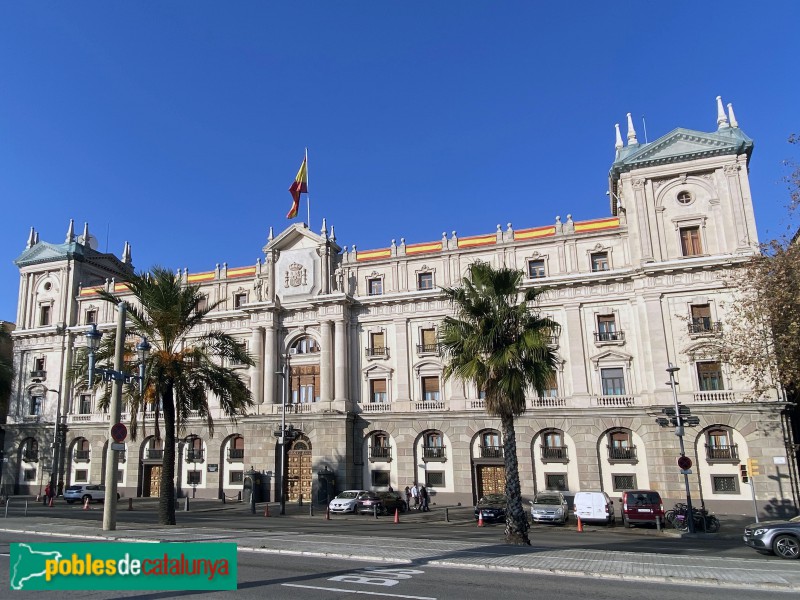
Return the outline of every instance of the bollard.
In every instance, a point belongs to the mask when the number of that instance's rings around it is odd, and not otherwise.
[[[26,499],[25,504],[24,516],[27,517],[28,509],[28,502]]]
[[[298,497],[298,505],[299,507],[303,507],[303,498],[301,493]]]
[[[450,522],[449,515],[449,507],[445,507],[445,522]]]
[[[242,500],[242,493],[240,490],[238,493],[238,497],[237,501],[241,502]]]
[[[132,498],[133,497],[129,498],[128,507],[128,511],[132,511],[133,509],[133,502]]]
[[[377,505],[375,505],[373,506],[373,510],[374,518],[377,519],[378,519],[378,514]]]
[[[225,504],[226,504],[226,496],[223,492],[222,497],[222,503]]]
[[[314,516],[314,513],[313,502],[310,502],[309,505],[309,516]]]
[[[6,499],[5,506],[5,513],[4,518],[7,518],[8,516],[9,502],[11,501],[8,499]]]
[[[656,523],[657,531],[660,532],[661,532],[661,518],[660,516],[656,516]]]
[[[187,512],[190,510],[189,505],[189,497],[187,496],[186,495],[185,500],[184,511]]]

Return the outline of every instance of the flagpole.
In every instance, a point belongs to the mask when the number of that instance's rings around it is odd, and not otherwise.
[[[308,227],[311,228],[310,211],[310,195],[307,191],[307,209]],[[306,187],[308,190],[308,151],[306,146],[305,151],[306,175]]]

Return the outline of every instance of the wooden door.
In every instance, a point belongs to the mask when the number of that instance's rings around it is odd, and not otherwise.
[[[312,452],[305,441],[297,441],[288,452],[288,458],[287,497],[289,501],[298,501],[301,495],[303,500],[307,502],[311,500],[312,488]]]
[[[479,498],[489,494],[505,494],[505,472],[503,466],[487,465],[480,465],[477,470],[478,480],[478,494]]]
[[[149,489],[146,495],[152,497],[160,497],[160,489],[162,466],[158,465],[149,466],[150,471],[149,474]]]

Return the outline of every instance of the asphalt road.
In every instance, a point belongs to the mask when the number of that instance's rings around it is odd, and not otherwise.
[[[221,506],[218,502],[190,501],[190,512],[179,510],[176,514],[179,525],[217,527],[234,530],[274,532],[287,531],[309,534],[320,533],[351,536],[367,540],[371,537],[393,537],[411,544],[415,538],[463,541],[480,541],[494,545],[503,539],[503,524],[489,524],[481,529],[476,526],[469,507],[448,510],[452,522],[445,522],[444,508],[435,508],[429,513],[408,513],[400,515],[400,524],[395,525],[391,516],[376,519],[369,515],[333,515],[329,521],[321,511],[310,517],[307,508],[287,507],[287,516],[279,516],[276,504],[271,506],[271,517],[264,517],[264,505],[259,505],[256,514],[252,514],[248,505],[238,504]],[[580,548],[600,550],[650,552],[666,554],[752,558],[758,555],[741,542],[741,526],[723,524],[722,534],[696,537],[672,537],[650,528],[607,527],[600,525],[586,525],[582,534],[576,532],[576,522],[572,519],[567,526],[533,525],[530,534],[533,545],[545,548]],[[8,518],[0,521],[8,526],[17,525],[34,530],[37,517],[54,517],[82,521],[102,522],[103,504],[94,504],[86,511],[78,504],[68,505],[61,500],[51,508],[32,502],[28,502],[28,517],[23,517],[23,504],[18,501],[10,507]],[[127,510],[127,502],[123,499],[118,510],[119,525],[158,525],[155,500],[136,499],[132,511]],[[763,560],[781,560],[774,557],[763,557]]]
[[[359,598],[422,600],[454,600],[501,597],[505,600],[549,600],[566,597],[578,600],[614,600],[645,597],[649,600],[684,600],[688,598],[701,598],[711,600],[775,600],[782,593],[776,591],[742,590],[661,584],[652,582],[603,580],[549,575],[448,568],[422,563],[397,565],[348,560],[276,555],[239,551],[238,556],[239,583],[236,598],[304,600]],[[69,593],[71,597],[93,600],[120,598],[156,599],[183,598],[221,599],[230,597],[232,592],[196,592],[136,591],[92,592]],[[0,589],[9,590],[9,542],[56,542],[62,539],[48,536],[9,534],[0,532]],[[5,597],[53,596],[59,592],[9,592],[0,594]]]

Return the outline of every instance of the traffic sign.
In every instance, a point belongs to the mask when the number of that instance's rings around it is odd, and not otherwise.
[[[111,429],[111,436],[114,441],[122,443],[126,439],[127,435],[127,430],[126,426],[122,423],[116,423]]]
[[[691,468],[693,463],[691,459],[687,456],[681,456],[677,459],[677,463],[680,469],[687,470]]]

